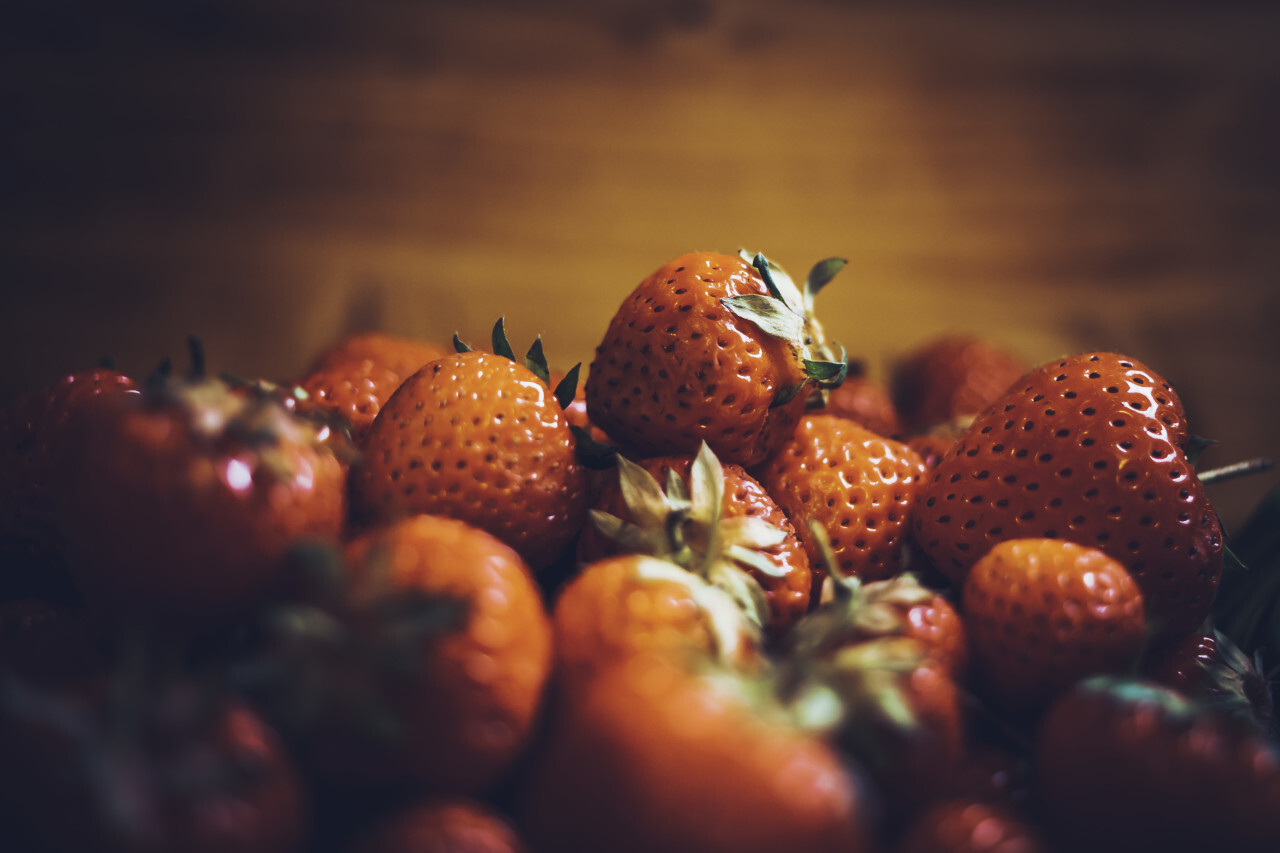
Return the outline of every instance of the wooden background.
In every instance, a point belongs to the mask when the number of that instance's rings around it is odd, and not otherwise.
[[[446,340],[455,330],[479,342],[502,313],[519,349],[541,332],[554,362],[588,360],[614,307],[639,279],[673,255],[696,248],[764,250],[797,274],[828,254],[848,257],[849,268],[818,303],[830,332],[878,370],[906,348],[947,330],[978,331],[1034,362],[1093,347],[1125,351],[1163,372],[1185,396],[1196,431],[1221,440],[1206,462],[1280,453],[1277,322],[1280,317],[1280,5],[1266,2],[1010,3],[706,0],[510,2],[172,0],[4,2],[0,28],[0,396],[5,397],[109,353],[138,374],[198,332],[218,369],[287,377],[321,344],[350,329],[381,328]],[[1277,477],[1213,488],[1227,521],[1238,520]]]

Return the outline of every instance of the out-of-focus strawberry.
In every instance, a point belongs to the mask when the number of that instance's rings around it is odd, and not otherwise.
[[[978,415],[1027,371],[1027,365],[1000,347],[988,341],[968,335],[946,335],[930,341],[909,352],[893,366],[890,385],[892,397],[906,430],[913,433],[960,417]]]
[[[416,512],[449,516],[484,529],[516,549],[535,570],[547,567],[562,555],[585,521],[588,495],[587,475],[576,455],[576,441],[562,409],[573,398],[573,380],[560,384],[553,395],[539,338],[522,364],[515,361],[500,320],[493,333],[494,353],[466,350],[434,361],[406,380],[380,410],[366,437],[362,462],[352,474],[353,514],[366,523],[388,522]]]
[[[1221,713],[1234,716],[1264,732],[1269,730],[1273,712],[1272,698],[1267,680],[1260,670],[1259,660],[1248,656],[1228,637],[1215,629],[1207,626],[1153,651],[1143,663],[1142,672],[1144,677],[1168,687]]]
[[[867,376],[861,363],[851,361],[847,376],[841,384],[827,393],[823,409],[825,413],[837,415],[860,424],[872,432],[887,438],[898,438],[903,432],[900,418],[888,391],[884,385]]]
[[[1047,853],[1051,849],[1034,827],[1003,805],[973,800],[957,799],[937,803],[920,816],[895,847],[896,853]]]
[[[406,336],[382,332],[364,332],[349,335],[340,339],[316,355],[306,372],[309,375],[344,365],[358,364],[364,361],[371,361],[376,367],[394,373],[403,379],[409,377],[430,361],[452,354],[452,349],[443,345]]]
[[[842,353],[838,361],[832,357],[811,314],[814,296],[844,264],[839,261],[826,261],[813,268],[802,294],[787,275],[760,256],[695,252],[675,258],[637,286],[615,313],[592,362],[585,388],[589,417],[626,450],[640,456],[691,454],[705,441],[723,462],[751,466],[764,460],[791,433],[812,389],[840,382],[846,368]]]
[[[463,799],[425,801],[398,812],[384,819],[351,846],[350,853],[524,853],[526,848],[509,821],[490,807],[478,801]]]

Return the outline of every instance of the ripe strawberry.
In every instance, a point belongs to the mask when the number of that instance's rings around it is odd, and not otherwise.
[[[187,678],[156,680],[151,672],[119,673],[108,687],[52,692],[7,679],[0,687],[0,811],[5,821],[7,842],[26,840],[45,853],[93,850],[108,853],[152,853],[158,851],[285,853],[302,848],[308,808],[297,772],[272,731],[246,706]]]
[[[789,520],[756,480],[735,464],[722,466],[705,443],[697,456],[658,456],[634,464],[619,456],[616,477],[603,488],[591,513],[596,524],[587,527],[579,541],[578,554],[583,563],[621,552],[644,553],[672,560],[726,589],[741,591],[743,570],[763,588],[762,608],[750,600],[756,591],[752,584],[744,597],[749,614],[760,610],[759,623],[778,636],[809,609],[811,581],[809,560]],[[659,478],[669,484],[666,493],[659,484]]]
[[[522,811],[533,847],[570,853],[589,851],[700,853],[772,853],[779,850],[849,853],[868,850],[869,823],[862,788],[825,741],[801,729],[768,696],[765,686],[739,676],[692,671],[664,655],[645,653],[600,673],[577,700],[556,706],[544,748],[526,786]]]
[[[432,342],[381,332],[367,332],[349,335],[336,342],[317,355],[306,372],[309,375],[344,365],[355,364],[368,360],[379,368],[392,372],[404,379],[417,372],[421,367],[429,362],[452,354],[452,349]]]
[[[571,692],[605,672],[646,652],[678,659],[715,659],[732,668],[751,669],[761,662],[760,640],[756,629],[729,595],[672,563],[641,555],[620,555],[590,563],[560,591],[553,613],[555,668],[562,687]]]
[[[805,415],[792,435],[754,475],[786,513],[800,533],[813,567],[825,566],[823,557],[807,526],[814,521],[826,529],[839,572],[869,581],[885,579],[899,573],[904,535],[909,529],[915,493],[925,472],[919,457],[904,444],[877,435],[851,421],[828,414]],[[815,583],[820,583],[825,572],[815,568]]]
[[[895,847],[896,853],[1045,853],[1050,849],[1035,828],[1004,806],[975,800],[956,799],[937,803],[920,817]]]
[[[248,610],[270,595],[284,570],[284,555],[293,542],[306,538],[338,538],[344,522],[346,466],[328,428],[294,414],[284,400],[260,387],[234,388],[219,379],[159,380],[139,394],[106,397],[78,422],[67,451],[68,488],[63,493],[62,514],[68,560],[80,591],[96,611],[119,623],[136,620],[183,630],[207,626]]]
[[[872,432],[884,437],[897,438],[903,431],[900,418],[887,389],[881,384],[866,376],[862,364],[851,361],[848,373],[842,384],[830,391],[827,395],[823,411],[857,422]]]
[[[432,362],[405,381],[380,411],[366,438],[363,462],[352,474],[353,513],[365,522],[386,522],[414,513],[446,515],[481,527],[516,549],[535,570],[547,567],[563,553],[586,519],[587,474],[575,455],[575,440],[561,408],[573,397],[573,380],[559,384],[553,397],[539,338],[523,364],[515,363],[500,320],[494,331],[494,354],[467,350]]]
[[[1021,361],[991,342],[965,335],[947,335],[930,341],[911,351],[894,366],[891,375],[891,393],[906,429],[914,432],[961,417],[979,414],[1025,373],[1027,368]]]
[[[380,788],[409,785],[445,794],[473,794],[491,789],[528,745],[551,663],[551,629],[539,592],[525,563],[515,551],[485,532],[452,518],[420,515],[364,533],[350,543],[337,588],[311,605],[284,611],[274,621],[284,628],[249,673],[261,674],[248,688],[296,740],[315,778],[346,788]]]
[[[508,821],[491,808],[477,801],[462,799],[436,801],[428,800],[396,813],[383,820],[350,848],[350,853],[522,853],[526,848]]]
[[[404,377],[376,361],[366,359],[359,361],[344,361],[318,369],[303,379],[298,385],[309,395],[309,403],[318,409],[339,417],[348,425],[350,438],[357,448],[363,447],[364,440],[378,412],[403,381]]]
[[[962,604],[978,676],[988,696],[1002,707],[1021,710],[1040,706],[1078,680],[1095,674],[1129,672],[1136,664],[1145,640],[1142,594],[1122,565],[1098,550],[1051,538],[1002,541],[973,566],[964,584]]]
[[[1261,731],[1269,731],[1273,710],[1268,682],[1261,672],[1259,657],[1249,658],[1229,637],[1215,629],[1205,628],[1186,635],[1152,653],[1143,663],[1142,672],[1144,677],[1172,689],[1221,713],[1234,716],[1246,725],[1254,725]]]
[[[833,359],[824,347],[819,329],[810,316],[814,296],[844,264],[840,261],[822,262],[811,273],[803,294],[782,271],[758,255],[753,259],[700,251],[678,257],[644,280],[620,306],[596,352],[585,388],[588,414],[618,444],[640,456],[695,453],[704,440],[723,462],[751,466],[764,460],[790,433],[803,410],[811,388],[840,382],[846,368],[843,358]]]
[[[1273,851],[1280,836],[1280,754],[1261,737],[1195,705],[1173,691],[1149,683],[1103,676],[1083,682],[1057,700],[1046,714],[1036,738],[1036,759],[1042,799],[1059,833],[1076,837],[1090,849],[1146,849],[1166,851]]]
[[[1188,438],[1177,396],[1159,376],[1133,359],[1110,353],[1092,353],[1049,363],[1027,374],[1008,394],[977,418],[940,464],[918,496],[914,526],[917,541],[940,571],[960,584],[974,562],[1002,540],[1020,538],[1060,538],[1102,550],[1125,566],[1143,592],[1149,626],[1158,637],[1170,637],[1196,628],[1209,612],[1222,568],[1223,544],[1216,516],[1179,442]]]
[[[135,385],[129,378],[111,369],[95,368],[68,374],[48,387],[16,399],[0,410],[0,543],[0,556],[6,568],[0,571],[0,594],[18,596],[51,592],[43,582],[50,578],[13,576],[23,565],[42,575],[61,567],[62,541],[57,510],[60,471],[65,467],[61,458],[69,441],[67,422],[76,420],[80,411],[93,404],[98,397],[136,393]]]

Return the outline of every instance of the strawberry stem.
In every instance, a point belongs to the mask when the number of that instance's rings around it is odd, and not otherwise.
[[[1202,472],[1197,472],[1198,477],[1202,483],[1209,484],[1264,472],[1273,468],[1275,463],[1272,459],[1258,457],[1241,461]]]

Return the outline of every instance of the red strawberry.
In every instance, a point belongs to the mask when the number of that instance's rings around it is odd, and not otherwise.
[[[616,552],[638,552],[671,559],[718,585],[741,590],[742,572],[746,572],[763,588],[763,609],[745,599],[749,613],[761,609],[760,623],[778,636],[809,609],[811,581],[809,560],[789,520],[756,480],[735,464],[722,466],[705,443],[697,456],[658,456],[635,464],[619,456],[617,475],[602,491],[591,514],[597,523],[587,528],[579,541],[578,555],[585,563]],[[742,598],[751,599],[756,591],[751,587]],[[667,483],[667,492],[659,485],[659,479]]]
[[[1167,851],[1274,851],[1280,838],[1280,754],[1263,738],[1195,705],[1173,691],[1147,683],[1100,676],[1081,683],[1057,700],[1044,718],[1036,739],[1036,763],[1042,798],[1060,833],[1078,838],[1089,849],[1132,850],[1137,843],[1144,849]]]
[[[1037,707],[1078,680],[1095,674],[1129,672],[1136,664],[1145,639],[1142,595],[1122,565],[1098,550],[1051,538],[1002,541],[973,566],[964,584],[962,604],[977,673],[987,693],[1002,707],[1018,709]]]
[[[365,438],[378,412],[402,382],[404,377],[376,361],[365,359],[361,361],[345,361],[321,368],[308,375],[298,384],[309,396],[309,403],[316,408],[339,417],[348,425],[351,439],[354,445],[362,447]]]
[[[1026,367],[1021,361],[991,342],[967,335],[948,335],[933,340],[911,351],[893,367],[891,381],[892,396],[907,431],[917,431],[961,417],[979,414],[1025,373]]]
[[[866,376],[860,363],[850,361],[849,372],[842,384],[828,392],[823,411],[855,421],[878,435],[895,438],[903,432],[899,416],[887,389],[881,384]]]
[[[467,350],[432,362],[405,381],[380,411],[366,438],[363,461],[352,475],[353,512],[365,522],[385,522],[415,513],[445,515],[462,520],[488,531],[517,550],[536,571],[554,562],[578,533],[586,517],[587,477],[575,454],[575,440],[562,409],[573,396],[573,381],[561,383],[553,397],[539,338],[522,365],[515,361],[500,320],[493,333],[495,354]]]
[[[957,799],[938,803],[920,817],[896,846],[896,853],[1046,853],[1049,849],[1037,830],[1005,806],[973,800]]]
[[[508,821],[489,807],[477,801],[456,799],[423,802],[387,817],[350,848],[351,853],[522,853],[526,848]]]
[[[1143,592],[1150,628],[1163,638],[1195,629],[1209,612],[1222,567],[1223,545],[1217,518],[1180,444],[1188,439],[1179,401],[1165,381],[1137,361],[1111,353],[1091,353],[1046,364],[1020,379],[1007,395],[978,417],[919,492],[915,520],[916,540],[939,569],[960,584],[974,562],[1002,540],[1022,538],[1060,538],[1102,550],[1125,566]]]
[[[87,603],[112,622],[140,621],[185,630],[224,620],[260,604],[281,580],[287,548],[302,538],[338,538],[345,520],[346,465],[327,427],[296,415],[280,397],[259,387],[234,388],[219,380],[159,381],[141,394],[106,397],[78,422],[67,452],[68,487],[63,495],[62,512],[69,564]]]
[[[813,387],[840,382],[846,367],[842,357],[838,363],[825,351],[817,325],[810,316],[814,296],[844,263],[830,260],[815,267],[802,293],[782,271],[762,258],[699,252],[680,256],[655,272],[633,291],[614,316],[591,365],[585,389],[589,415],[615,442],[641,456],[694,453],[704,440],[723,462],[751,466],[764,460],[791,432]]]
[[[317,355],[307,371],[308,375],[344,365],[357,364],[366,360],[371,361],[379,368],[392,372],[403,378],[409,377],[427,363],[452,354],[452,349],[442,345],[409,337],[382,332],[367,332],[349,335],[336,342]]]
[[[862,788],[826,742],[798,726],[767,694],[767,686],[742,677],[688,669],[664,655],[642,654],[593,678],[577,701],[562,703],[555,709],[544,750],[526,787],[523,809],[531,842],[538,849],[575,853],[585,851],[700,853],[770,853],[791,849],[819,853],[855,853],[868,849],[869,821]]]
[[[1260,656],[1251,659],[1226,635],[1212,628],[1206,628],[1189,634],[1153,652],[1143,664],[1142,671],[1145,677],[1213,708],[1218,712],[1235,716],[1246,724],[1253,724],[1261,731],[1269,730],[1273,711],[1272,699],[1267,681],[1260,671]]]
[[[900,572],[902,548],[910,523],[915,494],[926,471],[918,456],[904,444],[876,435],[860,425],[833,415],[804,415],[794,433],[764,465],[754,471],[760,483],[787,514],[802,536],[813,567],[824,566],[823,556],[807,528],[814,521],[826,529],[839,572],[869,581],[888,578]],[[815,571],[815,582],[826,573]]]

